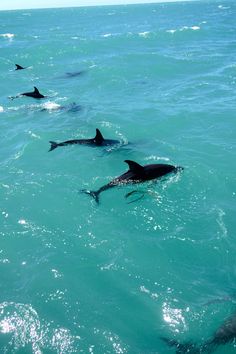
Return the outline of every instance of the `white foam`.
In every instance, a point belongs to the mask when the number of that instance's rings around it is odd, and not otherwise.
[[[219,5],[218,8],[221,9],[229,9],[230,7],[225,6],[221,5]]]
[[[111,36],[112,34],[111,33],[107,33],[107,34],[102,35],[102,37],[106,38]]]
[[[25,225],[27,224],[26,220],[22,219],[20,219],[19,221],[18,219],[18,224]]]
[[[0,113],[5,111],[4,110],[4,109],[1,105],[0,107]]]
[[[47,102],[43,104],[43,108],[46,109],[51,110],[55,110],[61,107],[60,105],[54,102]]]
[[[220,228],[220,232],[222,236],[223,237],[227,237],[228,233],[228,232],[225,222],[224,224],[224,219],[225,213],[222,209],[218,208],[216,210],[217,214],[217,218],[216,220]]]
[[[166,161],[170,161],[170,159],[166,157],[157,156],[153,155],[150,156],[143,159],[146,161],[152,160],[157,161],[162,160]]]
[[[14,38],[15,35],[11,33],[7,33],[3,34],[0,34],[0,37],[2,37],[10,39]]]
[[[198,26],[193,26],[189,27],[187,26],[183,26],[180,30],[180,31],[189,30],[200,30],[200,27]]]
[[[177,30],[172,29],[170,30],[165,31],[168,33],[172,33],[172,34],[176,32]]]
[[[187,26],[183,26],[183,27],[179,29],[180,30],[174,29],[166,30],[167,33],[169,33],[173,34],[178,31],[193,30],[200,30],[200,27],[198,26],[193,26],[189,27]],[[205,21],[201,22],[204,23],[208,23]]]
[[[192,30],[200,30],[200,27],[198,26],[194,26],[190,27]]]
[[[144,31],[146,32],[141,32],[140,31],[139,36],[146,38],[150,33],[149,31]]]
[[[21,107],[9,107],[8,110],[13,111],[17,111],[21,109]]]
[[[35,134],[31,131],[28,131],[28,132],[32,138],[41,139],[40,136],[39,136]]]

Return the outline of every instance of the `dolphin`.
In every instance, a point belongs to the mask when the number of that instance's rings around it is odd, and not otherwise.
[[[100,146],[106,146],[120,144],[120,141],[118,140],[106,139],[105,140],[99,129],[96,129],[96,134],[94,138],[86,139],[80,139],[70,140],[59,143],[53,142],[55,141],[50,141],[51,145],[49,151],[51,151],[55,149],[60,146],[63,146],[77,144],[83,145]]]
[[[68,104],[63,106],[53,102],[46,102],[40,110],[41,111],[62,111],[73,112],[77,112],[82,110],[82,106],[74,102]]]
[[[73,103],[63,106],[62,105],[62,109],[67,111],[70,112],[77,112],[82,110],[82,106],[78,104],[75,103],[75,102],[71,102]]]
[[[143,166],[134,161],[130,160],[125,160],[129,167],[129,170],[123,174],[109,182],[109,183],[101,187],[96,191],[92,191],[84,190],[80,191],[92,196],[98,204],[99,202],[99,197],[100,193],[106,190],[120,185],[140,183],[151,180],[159,178],[163,176],[172,172],[177,172],[184,169],[181,167],[176,167],[172,165],[166,164],[149,164]]]
[[[15,70],[22,70],[27,68],[25,67],[20,66],[22,65],[15,64],[16,67]]]
[[[66,72],[66,76],[64,77],[68,78],[72,78],[75,77],[80,76],[85,73],[83,72],[85,71],[78,71],[76,72]]]
[[[68,79],[84,75],[87,72],[84,70],[80,70],[82,71],[68,72],[66,72],[61,76],[56,77],[59,79]]]
[[[22,96],[25,96],[34,98],[39,99],[46,98],[47,96],[42,95],[36,87],[34,85],[34,91],[30,92],[28,92],[22,93],[16,96],[10,97],[9,98],[13,100],[13,99],[18,98]]]
[[[162,340],[167,343],[169,347],[175,347],[176,349],[176,354],[199,354],[203,353],[201,350],[201,346],[200,348],[197,344],[190,342],[181,343],[173,339],[169,339],[164,337],[161,337]]]
[[[228,343],[232,343],[235,339],[236,341],[236,313],[234,313],[224,321],[222,325],[217,329],[213,336],[213,338],[208,341],[204,343],[204,347],[208,348],[212,348],[212,351],[216,349],[216,346],[221,345],[227,344]]]
[[[184,353],[192,354],[205,353],[209,354],[215,351],[219,345],[224,345],[228,343],[231,343],[236,340],[236,312],[234,314],[227,318],[219,328],[217,329],[212,338],[203,343],[202,345],[198,346],[194,343],[188,342],[182,344],[175,340],[171,340],[164,337],[160,338],[165,341],[170,347],[176,347],[176,354],[186,354]]]

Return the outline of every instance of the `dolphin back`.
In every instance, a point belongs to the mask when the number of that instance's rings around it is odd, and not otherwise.
[[[170,339],[165,337],[161,337],[162,340],[170,347],[175,347],[176,351],[176,354],[200,354],[204,352],[201,347],[197,346],[195,343],[191,342],[181,343],[173,339]],[[209,351],[206,353],[210,353]]]

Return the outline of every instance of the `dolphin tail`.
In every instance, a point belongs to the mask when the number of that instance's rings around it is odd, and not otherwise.
[[[50,141],[51,146],[49,150],[49,152],[57,148],[58,147],[58,143],[54,142],[55,141]]]
[[[99,204],[99,191],[93,191],[85,190],[86,189],[79,191],[86,194],[87,194],[91,196],[95,199],[96,203]]]

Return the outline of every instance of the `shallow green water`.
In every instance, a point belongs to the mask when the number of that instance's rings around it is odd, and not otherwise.
[[[0,119],[1,125],[0,196],[0,352],[5,353],[159,353],[175,353],[159,338],[163,336],[182,342],[191,341],[201,343],[210,338],[225,318],[235,311],[236,246],[235,233],[235,177],[236,173],[235,156],[236,41],[235,17],[236,9],[233,1],[204,1],[183,3],[46,10],[0,12]],[[127,170],[126,158],[142,164],[165,163],[184,166],[184,172],[157,182],[111,189],[101,194],[101,202],[98,207],[93,199],[79,191],[83,189],[95,190]],[[112,150],[81,146],[61,147],[49,153],[50,140],[60,141],[94,137],[96,128],[100,129],[105,137],[120,140],[123,145]],[[39,101],[24,96],[11,101],[8,97],[32,90],[34,86],[50,98]],[[216,353],[234,353],[233,343],[217,348]],[[14,71],[14,63],[30,67],[26,70]],[[134,190],[141,192],[125,200],[124,195]],[[144,197],[137,202],[127,203],[143,193]],[[67,74],[82,71],[81,75],[69,78]],[[77,109],[71,109],[74,102]]]

